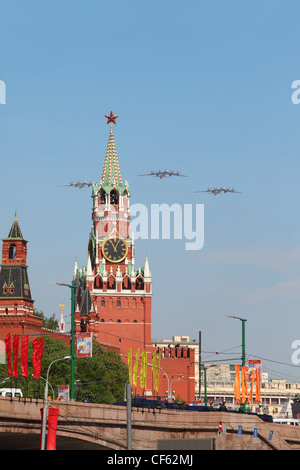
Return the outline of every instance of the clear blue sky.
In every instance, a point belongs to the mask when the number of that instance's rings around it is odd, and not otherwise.
[[[228,313],[246,318],[246,354],[292,365],[292,342],[300,338],[299,302],[300,298],[300,243],[299,192],[300,106],[292,103],[292,81],[300,79],[299,32],[299,1],[167,0],[138,1],[64,0],[2,1],[0,8],[0,79],[6,83],[6,105],[0,105],[1,206],[0,237],[7,237],[16,210],[24,237],[28,240],[28,268],[34,305],[48,316],[59,315],[59,302],[66,303],[65,314],[69,314],[70,296],[65,289],[54,285],[54,281],[70,282],[76,256],[80,267],[87,263],[87,246],[91,223],[91,189],[56,188],[61,184],[84,179],[100,181],[109,132],[104,115],[112,111],[120,116],[113,131],[123,180],[128,179],[132,196],[131,203],[205,204],[205,244],[201,251],[186,251],[183,240],[139,240],[136,244],[137,266],[143,266],[147,252],[153,279],[152,338],[170,338],[174,335],[189,335],[191,339],[198,339],[198,331],[202,330],[203,359],[216,359],[209,351],[231,351],[218,357],[226,360],[240,355],[241,335],[241,323],[224,317]],[[160,181],[150,178],[139,178],[138,174],[166,167],[190,176]],[[298,368],[263,361],[263,369],[294,379],[298,376]],[[243,194],[195,194],[196,190],[222,185],[236,188]]]

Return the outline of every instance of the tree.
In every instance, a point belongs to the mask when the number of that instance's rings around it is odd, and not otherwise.
[[[78,381],[75,388],[76,400],[82,401],[87,393],[90,400],[95,403],[104,403],[111,404],[118,400],[124,400],[124,391],[128,376],[128,371],[127,367],[123,362],[118,354],[111,350],[103,348],[99,343],[93,342],[93,357],[77,359],[76,364],[75,376]]]
[[[124,391],[128,376],[128,370],[118,354],[111,350],[106,350],[98,343],[93,341],[93,358],[75,358],[75,401],[82,401],[87,393],[91,402],[96,403],[112,404],[116,401],[124,399]],[[1,385],[0,387],[6,387],[21,388],[23,393],[24,397],[38,398],[42,398],[44,394],[45,380],[49,366],[54,360],[62,358],[70,354],[70,349],[64,342],[59,339],[54,340],[49,336],[45,336],[41,373],[41,378],[37,380],[32,377],[33,370],[32,363],[32,346],[29,342],[28,359],[28,379],[21,378],[21,370],[19,365],[18,378],[11,378]],[[62,360],[57,362],[52,365],[49,373],[49,394],[52,398],[56,398],[58,394],[58,386],[66,385],[70,385],[71,371],[71,360]],[[4,380],[7,376],[7,365],[0,364],[0,382]]]
[[[44,315],[43,311],[39,311],[34,309],[34,315],[43,319],[43,327],[49,329],[56,331],[58,331],[59,327],[59,323],[57,319],[54,317],[56,317],[55,313],[49,318]]]

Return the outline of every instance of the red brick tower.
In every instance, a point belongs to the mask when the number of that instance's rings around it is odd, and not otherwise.
[[[34,302],[31,297],[27,268],[27,242],[23,237],[16,215],[7,238],[3,239],[2,254],[2,262],[0,274],[0,314],[26,314],[33,315],[33,306]]]
[[[110,132],[100,185],[94,183],[92,191],[93,204],[92,217],[93,223],[88,245],[88,259],[87,266],[79,270],[76,262],[73,279],[73,283],[78,286],[76,297],[75,322],[75,331],[92,331],[96,340],[113,346],[123,355],[133,346],[143,351],[151,347],[151,307],[152,283],[147,256],[144,267],[139,269],[135,268],[134,243],[134,238],[129,229],[130,211],[129,202],[130,194],[127,180],[123,185],[118,161],[113,132],[113,125],[117,117],[112,112],[107,116]]]
[[[41,333],[43,320],[34,315],[34,301],[31,296],[27,267],[27,241],[24,239],[16,215],[7,238],[3,239],[2,254],[2,261],[0,273],[0,340],[5,338],[6,333],[16,334]]]

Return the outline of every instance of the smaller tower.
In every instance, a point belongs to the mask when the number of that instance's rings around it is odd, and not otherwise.
[[[65,323],[63,315],[63,310],[65,306],[62,302],[60,305],[59,303],[59,305],[61,312],[60,318],[59,329],[60,333],[65,333]]]
[[[23,237],[17,218],[15,213],[15,218],[7,238],[3,239],[2,254],[2,261],[0,273],[0,314],[18,314],[22,315],[26,314],[33,315],[33,309],[34,302],[31,296],[29,281],[27,270],[27,242]]]

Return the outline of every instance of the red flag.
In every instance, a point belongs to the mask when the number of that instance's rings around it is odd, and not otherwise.
[[[19,348],[19,335],[15,335],[13,338],[13,351],[14,355],[13,366],[13,377],[16,378],[18,373],[18,366]]]
[[[57,426],[59,410],[58,408],[49,408],[48,417],[48,427],[47,442],[47,446],[46,450],[56,450],[56,440]]]
[[[11,336],[9,332],[5,337],[5,346],[7,362],[8,367],[8,371],[7,375],[10,376],[11,374]]]
[[[44,337],[43,337],[39,340],[37,337],[36,339],[32,341],[33,349],[32,359],[33,369],[33,376],[35,379],[39,379],[40,375],[42,360],[43,353]]]
[[[28,335],[24,335],[26,336],[23,336],[21,344],[21,373],[22,377],[27,378],[28,378]]]

